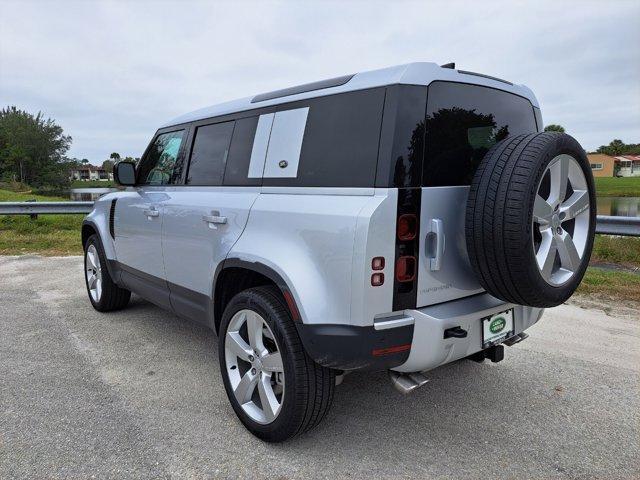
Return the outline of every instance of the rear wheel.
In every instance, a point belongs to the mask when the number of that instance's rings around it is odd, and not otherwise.
[[[90,236],[85,245],[84,263],[85,275],[85,281],[89,298],[93,307],[97,310],[102,312],[111,311],[123,308],[127,305],[130,299],[131,292],[118,286],[113,280],[106,265],[106,259],[102,245],[98,236],[95,234]]]
[[[320,422],[330,408],[335,386],[335,373],[331,370],[316,364],[304,351],[295,326],[276,288],[272,287],[258,287],[241,292],[233,298],[225,309],[219,331],[219,345],[220,367],[226,391],[234,411],[248,430],[261,439],[272,442],[283,441],[312,428]]]

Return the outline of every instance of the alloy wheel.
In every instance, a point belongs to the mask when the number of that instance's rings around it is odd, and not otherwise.
[[[262,316],[252,310],[244,309],[239,311],[232,317],[226,332],[224,345],[225,351],[226,371],[234,396],[245,413],[254,421],[261,424],[268,424],[274,421],[280,412],[283,404],[285,380],[282,358],[277,342],[270,328]]]
[[[87,250],[85,257],[85,273],[89,292],[94,302],[99,302],[102,295],[102,276],[100,260],[97,250],[94,244],[90,244]]]
[[[549,285],[560,286],[572,279],[582,264],[590,227],[590,198],[585,175],[577,160],[570,155],[562,154],[552,159],[548,165],[539,183],[534,205],[532,234],[534,252],[538,268],[542,277]]]

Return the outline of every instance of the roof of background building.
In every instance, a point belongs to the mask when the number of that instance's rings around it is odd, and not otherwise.
[[[72,170],[85,170],[96,171],[100,171],[104,170],[104,168],[100,166],[96,166],[89,164],[85,164],[72,168]]]

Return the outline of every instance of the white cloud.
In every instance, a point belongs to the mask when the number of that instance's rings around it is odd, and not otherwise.
[[[226,100],[337,75],[413,61],[456,62],[460,68],[486,73],[529,85],[539,98],[546,123],[561,123],[590,150],[617,137],[629,142],[640,142],[640,5],[633,1],[601,2],[564,2],[557,0],[532,2],[321,2],[138,2],[25,1],[0,3],[0,104],[11,104],[55,118],[74,139],[71,155],[98,163],[114,151],[139,157],[158,125],[184,112]]]

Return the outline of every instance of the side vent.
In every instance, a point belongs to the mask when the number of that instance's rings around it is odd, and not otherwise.
[[[111,236],[115,241],[115,229],[114,222],[115,210],[117,199],[113,199],[111,203],[109,217],[109,231]]]

